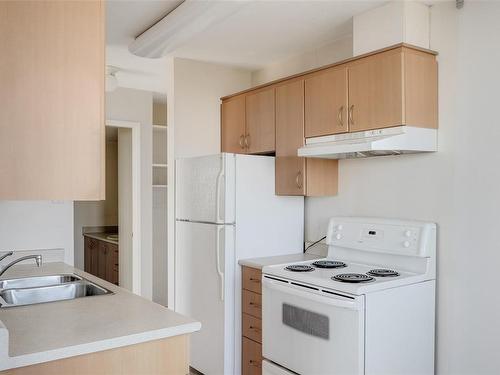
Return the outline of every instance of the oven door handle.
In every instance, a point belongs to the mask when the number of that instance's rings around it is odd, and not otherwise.
[[[341,296],[325,296],[317,294],[313,292],[305,291],[298,289],[299,287],[289,284],[285,285],[281,282],[273,281],[263,276],[263,292],[266,288],[284,293],[289,294],[308,300],[324,304],[335,307],[343,308],[356,311],[361,310],[363,306],[361,299],[353,299],[346,297],[343,300]]]

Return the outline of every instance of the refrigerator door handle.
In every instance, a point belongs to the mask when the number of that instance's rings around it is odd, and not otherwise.
[[[222,271],[220,264],[220,241],[221,233],[224,229],[224,226],[218,226],[217,228],[216,243],[216,269],[219,276],[220,282],[220,298],[222,302],[224,299],[224,274]]]
[[[216,222],[218,223],[222,223],[225,219],[220,217],[221,211],[220,207],[221,205],[221,185],[222,181],[225,176],[225,160],[223,155],[221,158],[221,169],[217,176],[216,183]]]

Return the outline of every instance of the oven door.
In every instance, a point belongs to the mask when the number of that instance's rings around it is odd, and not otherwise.
[[[312,286],[278,280],[263,275],[263,297],[262,301],[263,315],[263,357],[301,375],[334,375],[347,374],[351,375],[364,373],[364,297],[329,293]]]

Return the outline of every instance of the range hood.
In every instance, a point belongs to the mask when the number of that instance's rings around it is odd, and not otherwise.
[[[307,138],[305,146],[298,150],[298,156],[334,159],[339,159],[394,155],[428,152],[433,152],[437,151],[437,129],[422,128],[407,126],[398,126],[396,127],[325,136]]]

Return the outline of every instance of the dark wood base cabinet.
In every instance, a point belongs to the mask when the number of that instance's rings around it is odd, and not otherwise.
[[[118,264],[118,245],[86,236],[84,238],[84,271],[89,273],[114,284],[118,285],[119,281]]]

